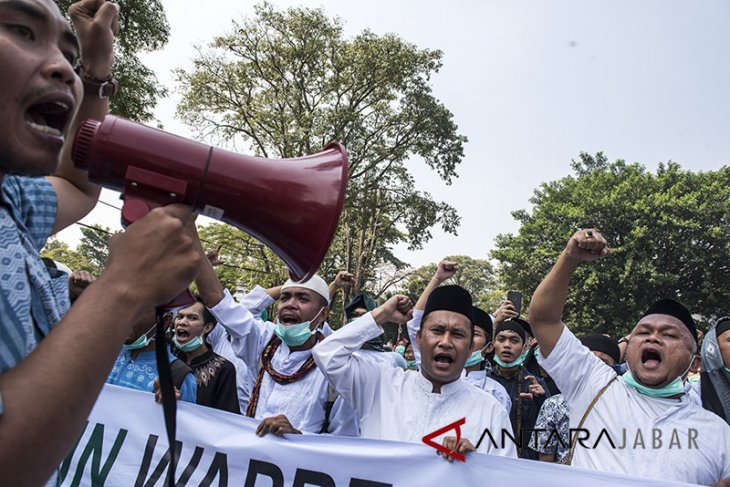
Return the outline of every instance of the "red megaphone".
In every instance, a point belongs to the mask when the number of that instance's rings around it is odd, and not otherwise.
[[[306,280],[314,274],[322,262],[334,235],[343,203],[347,180],[348,157],[345,147],[337,142],[330,143],[320,153],[299,158],[278,160],[247,156],[216,148],[108,114],[101,122],[89,119],[83,122],[77,132],[72,151],[72,158],[76,167],[88,170],[89,180],[104,187],[122,192],[124,196],[123,222],[130,223],[145,215],[152,207],[181,202],[204,215],[231,224],[255,237],[274,251],[286,264],[293,280]]]

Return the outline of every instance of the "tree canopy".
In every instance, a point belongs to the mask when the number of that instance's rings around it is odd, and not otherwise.
[[[463,156],[464,136],[459,135],[451,113],[432,93],[430,78],[441,68],[441,51],[418,48],[391,34],[379,36],[367,30],[350,39],[344,36],[341,20],[328,17],[322,9],[292,8],[282,12],[266,3],[255,6],[255,16],[233,23],[231,30],[197,52],[191,71],[177,70],[177,79],[183,95],[177,114],[202,136],[211,136],[230,143],[245,142],[256,155],[273,158],[290,158],[318,152],[329,140],[340,140],[349,149],[349,186],[338,230],[321,272],[331,276],[339,270],[349,270],[357,278],[352,292],[357,293],[375,278],[373,270],[383,265],[406,266],[390,251],[397,243],[405,242],[413,249],[421,248],[431,237],[430,229],[435,225],[455,234],[460,220],[454,208],[415,188],[411,169],[418,160],[435,170],[447,184],[457,175],[456,168]]]
[[[659,297],[672,297],[678,299],[703,321],[727,312],[730,284],[730,166],[707,172],[684,171],[677,163],[660,164],[655,174],[638,163],[628,164],[621,159],[610,164],[602,152],[592,156],[581,152],[579,160],[573,162],[574,175],[543,184],[533,193],[531,211],[519,210],[511,213],[521,224],[518,233],[498,235],[492,256],[500,262],[499,276],[505,286],[524,291],[526,301],[550,269],[572,234],[579,228],[595,227],[605,234],[612,250],[609,256],[594,263],[581,265],[572,281],[563,319],[571,328],[580,332],[594,331],[611,333],[617,336],[630,330],[644,311]]]
[[[170,30],[161,0],[117,0],[120,10],[120,29],[115,45],[115,62],[113,68],[114,75],[122,88],[111,100],[110,112],[123,117],[144,122],[152,119],[154,107],[158,99],[166,94],[166,90],[157,80],[154,72],[143,64],[138,57],[139,52],[160,50],[167,43]],[[76,0],[56,0],[61,12],[67,13],[68,9]]]
[[[445,256],[445,260],[453,261],[459,263],[459,271],[450,279],[444,282],[443,285],[453,284],[461,286],[471,293],[475,305],[490,313],[494,312],[504,297],[504,293],[499,290],[492,264],[487,259],[476,259],[463,255]],[[415,302],[426,287],[436,271],[438,264],[432,263],[420,267],[408,277],[399,292],[406,294]]]

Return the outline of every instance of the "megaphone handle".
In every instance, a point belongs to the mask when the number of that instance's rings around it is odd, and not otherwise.
[[[125,228],[147,214],[153,208],[159,206],[143,199],[126,196],[122,208],[122,224]],[[193,305],[197,301],[188,288],[187,288],[170,302],[159,308],[166,309]]]

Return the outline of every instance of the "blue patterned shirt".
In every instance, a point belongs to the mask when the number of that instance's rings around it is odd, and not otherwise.
[[[153,383],[158,377],[158,372],[155,351],[141,352],[136,358],[132,358],[130,350],[122,349],[106,382],[115,385],[148,392],[153,392]],[[197,387],[195,376],[192,372],[185,376],[181,389],[181,399],[187,402],[196,403]],[[170,352],[168,347],[168,357],[171,362],[176,359]]]
[[[5,176],[0,183],[0,315],[2,333],[0,343],[0,374],[14,367],[32,352],[37,345],[60,320],[69,307],[67,275],[61,271],[47,269],[40,258],[39,253],[51,233],[56,216],[57,202],[55,190],[45,178],[35,178],[16,176]]]

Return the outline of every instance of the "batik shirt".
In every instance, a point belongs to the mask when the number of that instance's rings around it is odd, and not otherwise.
[[[537,446],[536,451],[543,454],[554,455],[556,463],[564,463],[568,456],[570,449],[569,418],[569,412],[567,404],[562,394],[558,394],[548,398],[543,404],[535,424],[535,430],[545,430],[537,432]]]
[[[0,343],[0,373],[14,367],[32,352],[38,344],[60,320],[69,307],[67,274],[61,271],[47,269],[40,258],[39,253],[51,233],[55,221],[57,204],[56,194],[50,183],[43,178],[32,178],[6,175],[1,181],[0,204],[0,317],[2,329],[2,339]]]

